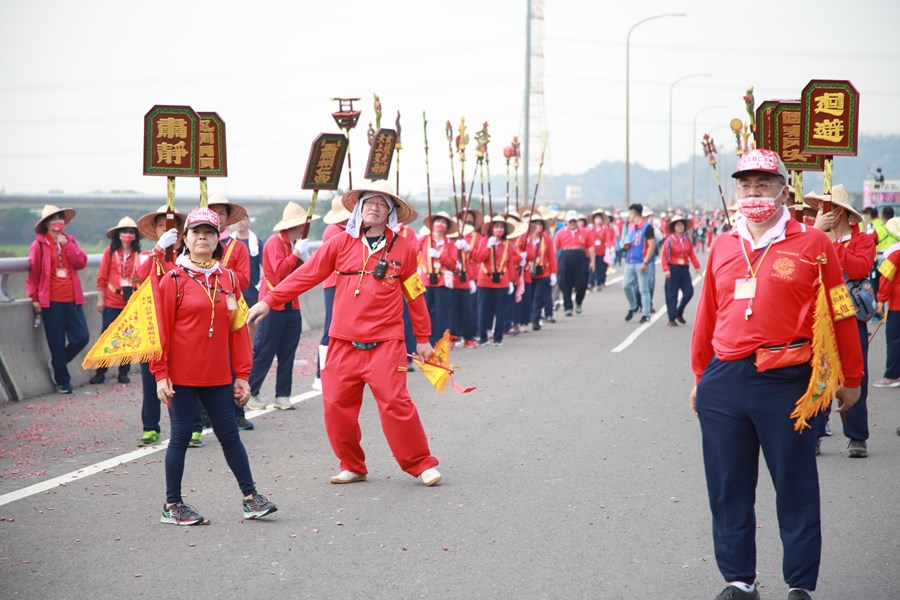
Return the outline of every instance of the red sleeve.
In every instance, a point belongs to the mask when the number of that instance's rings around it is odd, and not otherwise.
[[[31,245],[29,253],[29,273],[26,279],[27,294],[33,302],[40,302],[39,293],[41,276],[43,271],[42,257],[42,253],[39,240],[35,239]]]
[[[716,254],[714,245],[710,252],[694,323],[691,344],[691,366],[695,381],[699,381],[704,371],[714,354],[712,344],[713,334],[715,329],[717,308],[717,293],[713,266]]]
[[[109,280],[109,269],[111,261],[110,256],[110,248],[108,245],[103,252],[99,269],[97,275],[97,288],[100,295],[105,296],[107,289],[107,284]]]
[[[311,258],[309,262],[303,263],[301,267],[289,272],[274,288],[269,290],[260,300],[266,302],[270,307],[283,305],[325,280],[334,270],[335,258],[338,245],[338,239],[322,245]]]
[[[488,237],[484,236],[477,236],[477,240],[471,249],[470,253],[470,257],[473,262],[480,264],[484,262],[488,257],[489,253],[489,249],[487,246]]]
[[[517,277],[519,264],[521,261],[521,255],[513,242],[507,241],[509,248],[506,268],[507,272],[507,276],[510,282],[514,283]]]
[[[78,244],[75,237],[64,233],[69,241],[62,248],[68,259],[72,267],[76,270],[81,270],[87,265],[87,256]]]
[[[661,264],[661,268],[664,273],[669,273],[669,253],[671,245],[671,236],[667,236],[664,241],[661,248],[660,252]]]
[[[689,240],[688,247],[689,258],[695,269],[701,269],[701,265],[697,256],[694,249],[693,245]]]
[[[850,243],[846,246],[841,243],[835,243],[834,248],[848,280],[862,279],[868,276],[875,259],[876,248],[875,243],[871,236],[863,233],[859,233],[852,236]]]
[[[302,261],[294,255],[291,249],[289,249],[280,234],[276,234],[267,241],[266,246],[268,246],[269,252],[264,251],[263,260],[263,267],[267,281],[274,285],[276,285],[282,281],[298,267],[302,264]]]
[[[455,270],[458,257],[457,249],[451,238],[445,238],[443,246],[441,250],[440,262],[445,270]]]
[[[231,367],[235,377],[246,380],[249,378],[252,367],[252,346],[251,346],[248,326],[245,323],[239,330],[229,333],[229,343],[231,358]],[[235,276],[236,283],[238,287],[234,290],[238,298],[242,298],[240,284]],[[243,248],[243,244],[239,242],[233,242],[240,244]]]
[[[900,252],[893,252],[885,259],[885,263],[890,262],[893,266],[894,273],[889,279],[882,274],[879,279],[879,285],[877,295],[877,300],[883,303],[887,303],[891,300],[893,284],[893,281],[896,277],[898,267],[898,263],[900,263]]]
[[[248,287],[250,279],[250,269],[249,252],[246,246],[241,242],[234,238],[229,244],[234,246],[227,264],[223,266],[234,272],[238,289],[242,290]]]
[[[174,325],[175,305],[177,290],[177,280],[172,277],[171,273],[167,273],[160,281],[158,288],[159,292],[156,299],[158,319],[160,320],[159,327],[162,349],[161,358],[151,361],[149,367],[157,382],[169,377],[167,359],[169,352],[169,343]]]
[[[557,252],[556,247],[554,241],[550,239],[548,234],[545,241],[548,245],[547,248],[549,259],[549,263],[550,267],[549,272],[550,274],[554,274],[558,273],[558,267]]]

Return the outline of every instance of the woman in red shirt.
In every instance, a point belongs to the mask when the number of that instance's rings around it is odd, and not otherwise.
[[[665,276],[664,289],[670,328],[686,322],[682,314],[694,293],[690,272],[691,264],[700,272],[700,264],[694,250],[692,242],[685,234],[691,223],[682,216],[675,216],[666,226],[668,237],[664,240],[661,250],[661,267]],[[678,294],[680,290],[682,298],[678,303]]]
[[[489,222],[485,223],[483,232],[485,236],[472,251],[472,258],[480,264],[477,279],[478,295],[478,342],[483,345],[488,344],[488,331],[493,326],[493,344],[501,347],[504,330],[503,315],[514,289],[513,280],[520,257],[515,245],[506,238],[514,229],[514,224],[498,215]]]
[[[426,289],[425,296],[432,325],[431,342],[434,346],[450,326],[451,298],[454,273],[458,258],[458,250],[453,240],[448,237],[457,234],[458,226],[445,211],[427,215],[423,220],[424,226],[429,232],[418,241],[418,268]]]
[[[140,280],[137,271],[137,256],[140,252],[140,242],[135,221],[129,217],[123,217],[116,226],[108,230],[106,235],[110,240],[108,247],[104,250],[97,276],[97,285],[98,293],[97,310],[102,314],[102,331],[106,330],[121,313]],[[118,383],[126,384],[131,382],[128,376],[131,364],[120,364],[118,370]],[[104,383],[107,367],[99,367],[90,381],[91,385]]]
[[[61,209],[53,205],[44,205],[41,218],[34,227],[36,238],[32,244],[29,255],[30,270],[27,279],[27,289],[35,314],[41,315],[51,358],[49,365],[52,379],[59,393],[71,394],[73,389],[67,365],[89,342],[89,334],[83,310],[84,296],[78,271],[86,266],[87,256],[80,248],[74,236],[64,233],[65,226],[74,218],[76,211],[70,208]]]
[[[160,318],[159,328],[163,346],[162,358],[151,362],[151,371],[156,377],[158,399],[169,407],[171,433],[165,461],[167,496],[160,522],[181,525],[209,524],[194,508],[184,503],[181,492],[185,456],[200,402],[208,414],[228,465],[235,477],[244,496],[243,513],[245,518],[255,519],[275,512],[278,507],[255,489],[246,450],[241,441],[232,403],[246,404],[250,396],[248,379],[252,360],[250,341],[243,314],[241,288],[232,272],[219,266],[223,251],[219,238],[219,219],[215,212],[207,208],[195,208],[187,215],[184,238],[188,253],[175,260],[178,267],[165,275],[159,283],[158,303]],[[235,377],[232,388],[232,372]]]

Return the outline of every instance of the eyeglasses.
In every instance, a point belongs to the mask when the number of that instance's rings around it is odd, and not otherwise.
[[[737,189],[741,192],[748,192],[752,190],[767,191],[783,187],[784,183],[770,182],[755,182],[739,181],[737,184]]]
[[[382,202],[377,202],[367,201],[363,203],[363,207],[367,209],[389,210],[390,206]]]

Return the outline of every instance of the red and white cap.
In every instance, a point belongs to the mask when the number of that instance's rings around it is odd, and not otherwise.
[[[218,232],[219,228],[219,218],[217,213],[205,207],[198,207],[193,209],[189,212],[185,221],[185,231],[192,229],[200,225],[205,224],[210,226]]]
[[[772,150],[762,149],[755,149],[743,154],[738,161],[736,170],[732,175],[733,178],[738,178],[743,174],[752,172],[767,173],[778,175],[782,177],[785,183],[788,181],[788,172],[783,162],[778,154]]]

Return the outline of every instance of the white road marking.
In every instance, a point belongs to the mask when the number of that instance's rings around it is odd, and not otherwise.
[[[638,337],[665,314],[664,310],[660,310],[652,317],[650,321],[641,325],[621,343],[610,351],[613,353],[617,353],[621,352],[631,345]],[[692,282],[695,286],[702,278],[702,275],[698,275]]]
[[[150,455],[168,448],[168,439],[154,446],[138,449],[101,462],[86,466],[73,472],[50,479],[0,496],[0,506],[70,483],[89,476]],[[312,390],[291,397],[291,403],[296,404],[321,395],[320,391]],[[246,413],[247,419],[252,419],[258,416],[277,410],[273,407],[255,411],[251,410]],[[203,435],[211,434],[212,429],[205,429]]]

